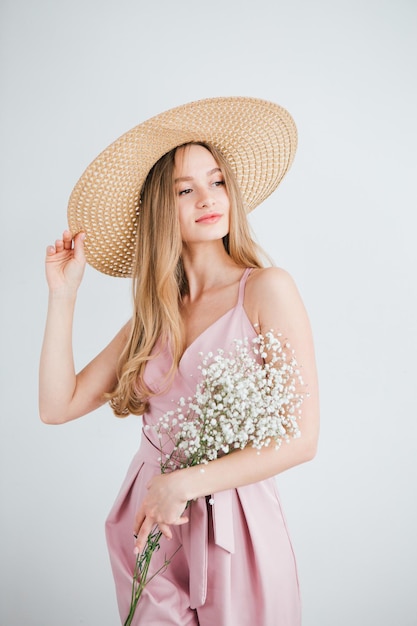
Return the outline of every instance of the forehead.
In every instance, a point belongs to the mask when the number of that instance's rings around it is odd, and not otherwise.
[[[209,150],[203,146],[192,144],[178,148],[175,155],[175,160],[174,171],[176,176],[188,175],[197,170],[206,170],[207,173],[215,168],[219,167],[215,159]]]

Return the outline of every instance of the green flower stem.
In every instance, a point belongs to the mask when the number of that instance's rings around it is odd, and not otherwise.
[[[129,613],[124,623],[124,626],[131,626],[136,609],[138,603],[144,588],[153,578],[166,569],[175,555],[181,547],[181,544],[169,558],[165,558],[163,565],[148,579],[148,572],[152,556],[155,551],[159,550],[160,546],[159,542],[162,535],[161,531],[157,531],[156,527],[149,535],[145,547],[141,553],[137,555],[133,577],[131,599]]]

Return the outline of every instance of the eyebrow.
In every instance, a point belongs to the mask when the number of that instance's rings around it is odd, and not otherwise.
[[[194,177],[188,176],[184,177],[175,178],[174,183],[177,183],[183,181],[192,181]],[[207,172],[207,176],[210,176],[218,172],[221,172],[221,168],[217,167]]]

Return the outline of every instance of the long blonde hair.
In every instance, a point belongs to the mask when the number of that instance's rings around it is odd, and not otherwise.
[[[107,397],[116,416],[123,417],[131,413],[139,415],[145,412],[148,399],[154,394],[144,382],[143,375],[147,362],[153,357],[152,352],[158,340],[164,345],[168,341],[174,359],[169,374],[175,373],[184,348],[184,339],[180,308],[181,299],[188,292],[188,285],[182,261],[182,244],[173,183],[176,150],[193,144],[186,144],[168,152],[152,167],[146,179],[141,192],[138,231],[134,267],[133,292],[133,314],[129,338],[118,365],[118,385]],[[210,151],[223,174],[230,204],[230,220],[229,233],[223,240],[225,249],[237,265],[244,267],[262,267],[261,258],[264,254],[252,238],[241,195],[233,173],[228,163],[220,152],[209,144],[194,142]]]

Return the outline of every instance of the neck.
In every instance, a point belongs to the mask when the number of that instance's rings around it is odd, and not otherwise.
[[[222,240],[214,242],[210,242],[191,246],[184,246],[182,255],[185,273],[188,281],[189,291],[188,297],[192,301],[200,297],[202,293],[214,287],[229,282],[232,274],[237,272],[241,272],[241,268],[233,261],[224,248]]]

